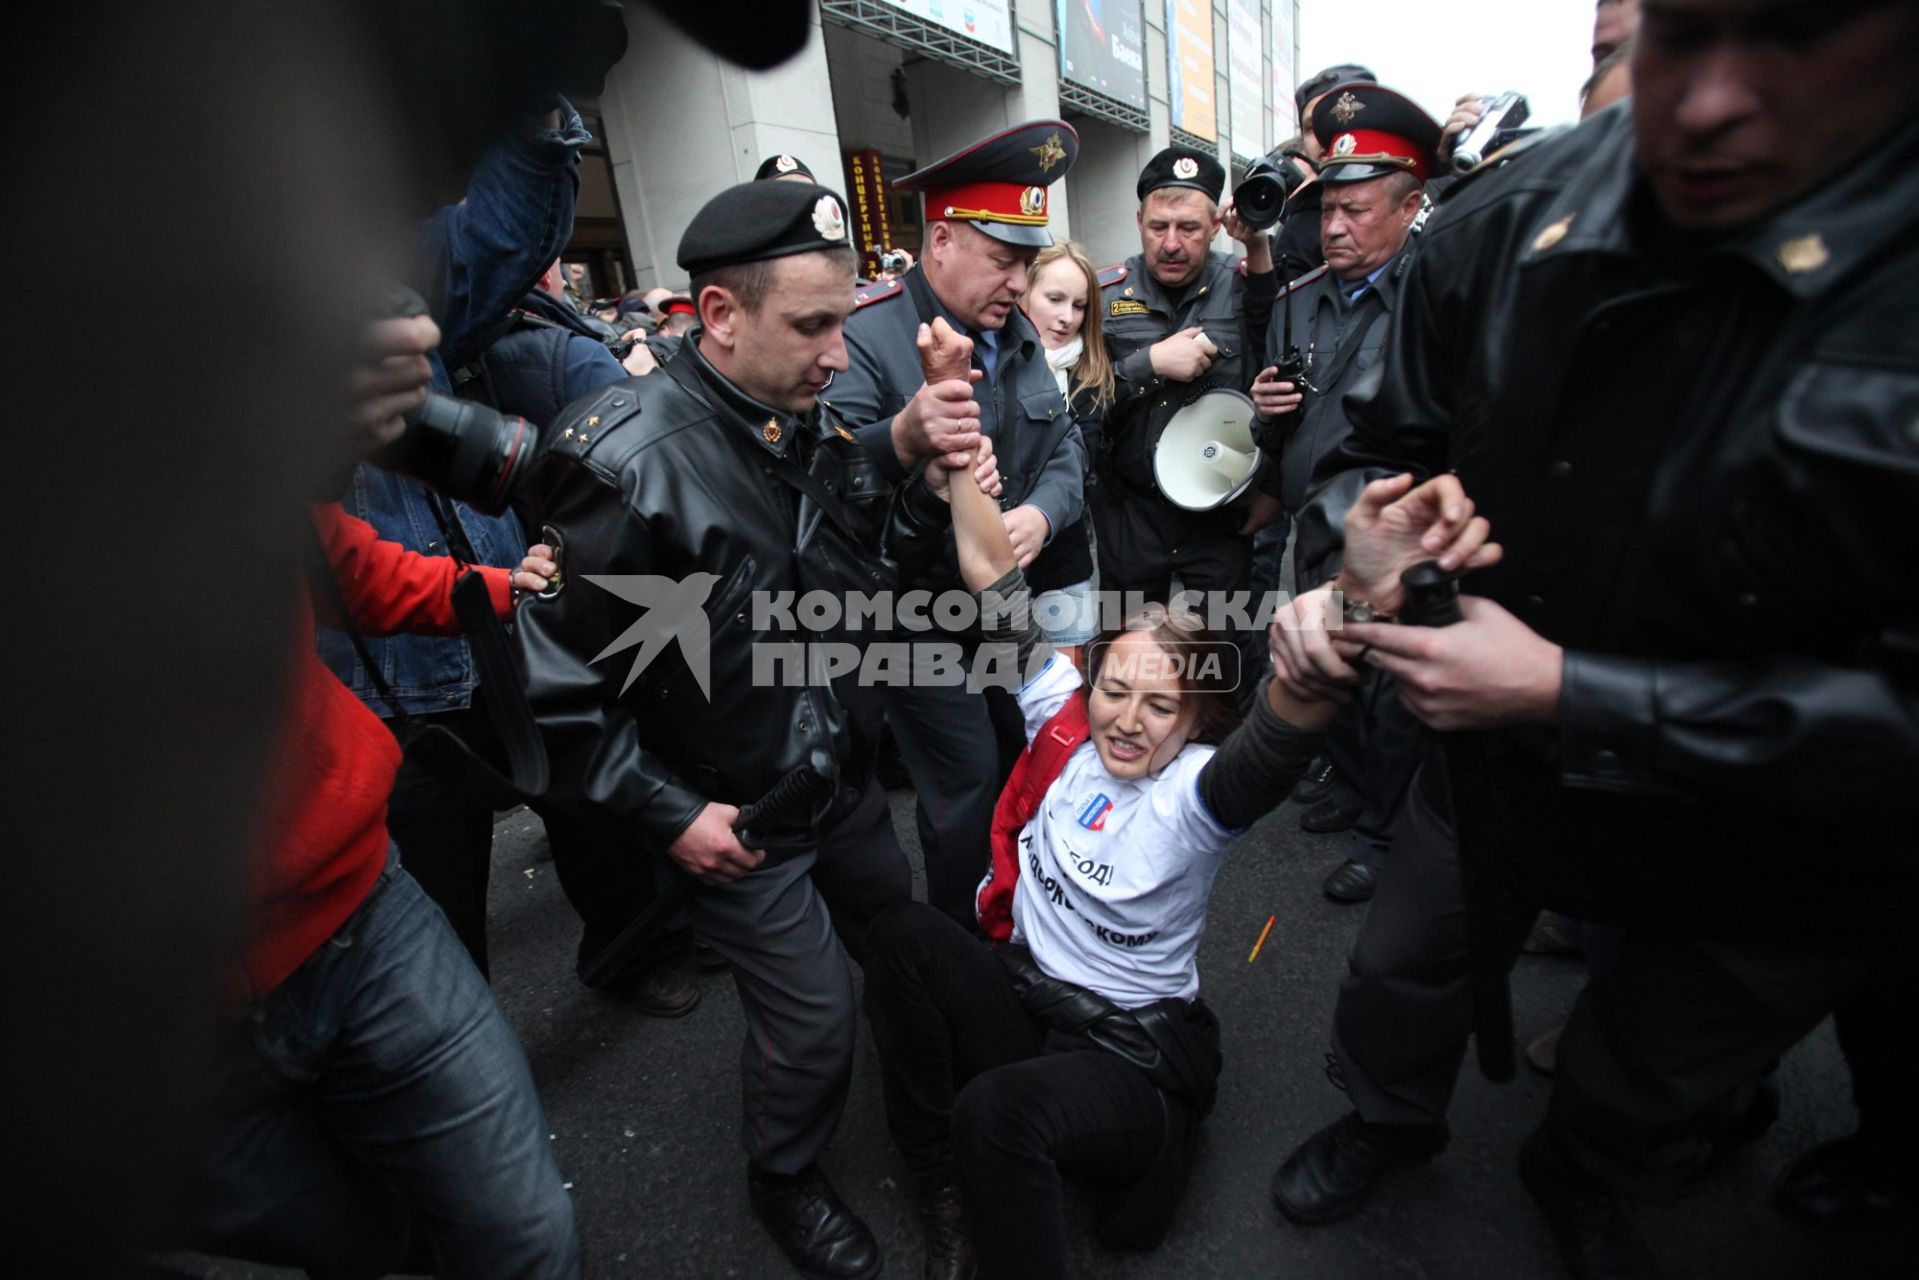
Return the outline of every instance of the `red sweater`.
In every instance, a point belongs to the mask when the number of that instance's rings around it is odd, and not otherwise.
[[[246,964],[248,987],[256,997],[275,989],[332,935],[365,898],[383,868],[387,851],[386,804],[402,755],[390,729],[321,663],[313,648],[313,604],[303,609],[287,710],[272,779]],[[458,568],[450,557],[427,557],[380,539],[372,526],[331,504],[313,507],[314,520],[347,607],[363,634],[455,634],[460,630],[450,599]],[[480,567],[496,609],[503,618],[511,615],[510,570]],[[318,606],[330,620],[331,601]]]

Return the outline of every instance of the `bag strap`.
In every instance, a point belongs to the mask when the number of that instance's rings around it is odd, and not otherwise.
[[[1061,708],[1042,725],[1019,762],[1014,780],[1018,782],[1019,810],[1015,815],[1021,825],[1032,819],[1051,784],[1058,778],[1078,746],[1091,738],[1084,691],[1082,687],[1075,691]]]

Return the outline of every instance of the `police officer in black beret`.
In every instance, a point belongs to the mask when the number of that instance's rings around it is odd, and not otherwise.
[[[809,167],[796,156],[784,153],[765,158],[754,173],[754,181],[783,180],[813,184],[817,181]]]
[[[1153,455],[1168,421],[1195,397],[1220,387],[1246,393],[1260,369],[1268,317],[1277,285],[1267,235],[1243,226],[1227,207],[1224,228],[1247,248],[1242,260],[1210,248],[1222,224],[1221,197],[1227,175],[1215,156],[1183,146],[1171,146],[1151,158],[1138,179],[1140,254],[1101,273],[1104,338],[1115,369],[1115,398],[1108,412],[1094,502],[1101,590],[1140,593],[1148,600],[1167,601],[1175,576],[1186,590],[1231,593],[1251,589],[1251,534],[1280,514],[1277,502],[1261,494],[1252,512],[1237,504],[1199,513],[1177,507],[1160,492]],[[1244,636],[1249,691],[1251,673],[1263,659],[1264,643],[1253,627]]]
[[[1078,151],[1078,134],[1061,120],[1041,120],[998,133],[901,179],[896,188],[923,193],[927,232],[921,260],[897,281],[862,290],[846,332],[850,366],[826,393],[833,408],[852,422],[882,473],[902,478],[930,448],[960,448],[977,435],[992,439],[1004,486],[1001,507],[1022,568],[1030,567],[1056,533],[1072,527],[1083,512],[1084,446],[1050,369],[1037,332],[1018,306],[1033,257],[1052,240],[1047,228],[1049,188],[1069,171]],[[971,926],[975,891],[986,870],[990,822],[1005,770],[986,699],[958,684],[887,688],[888,716],[919,797],[918,826],[926,865],[928,901]],[[939,316],[972,340],[972,382],[952,378],[927,385],[916,346],[918,330]],[[962,589],[951,548],[936,570],[912,585],[934,592]],[[970,649],[978,634],[971,631],[936,635],[932,645]],[[1012,714],[1011,740],[1023,746],[1016,708],[999,690],[986,691]]]
[[[858,956],[863,925],[887,905],[910,898],[910,874],[872,767],[879,711],[850,676],[814,684],[770,678],[755,652],[803,641],[858,641],[859,634],[756,632],[756,601],[810,592],[884,591],[939,551],[949,523],[940,461],[896,485],[817,398],[847,359],[841,330],[852,305],[853,255],[841,196],[812,184],[755,181],[723,191],[696,214],[678,249],[700,322],[658,371],[580,400],[550,428],[551,445],[530,485],[530,501],[562,568],[558,587],[523,603],[516,618],[518,661],[552,761],[551,802],[618,830],[701,885],[684,907],[692,928],[730,962],[746,1019],[743,1134],[752,1204],[774,1239],[807,1276],[856,1277],[877,1273],[881,1257],[871,1233],[837,1196],[816,1165],[842,1110],[853,1063],[855,1011],[846,951]],[[746,847],[732,828],[738,812],[803,765],[831,782],[813,806]]]

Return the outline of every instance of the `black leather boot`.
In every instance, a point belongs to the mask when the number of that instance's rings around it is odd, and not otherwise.
[[[1291,792],[1291,798],[1302,805],[1314,805],[1325,799],[1334,787],[1337,775],[1336,770],[1330,759],[1323,754],[1314,758]]]
[[[1654,1256],[1637,1233],[1626,1198],[1611,1187],[1572,1167],[1557,1155],[1537,1131],[1523,1145],[1519,1162],[1520,1180],[1546,1216],[1560,1254],[1575,1280],[1658,1280],[1660,1273]]]
[[[1376,874],[1373,868],[1350,857],[1329,875],[1321,887],[1325,896],[1335,901],[1350,904],[1368,902],[1374,895],[1376,887]]]
[[[921,1213],[925,1247],[925,1255],[922,1273],[924,1280],[973,1280],[978,1269],[972,1242],[966,1230],[962,1204],[957,1189],[946,1185],[929,1191],[922,1198]]]
[[[1392,1169],[1424,1163],[1443,1151],[1450,1137],[1445,1124],[1412,1126],[1368,1124],[1354,1111],[1321,1130],[1291,1152],[1274,1173],[1271,1186],[1275,1203],[1289,1219],[1313,1226],[1334,1221],[1353,1213],[1380,1175]]]
[[[751,1206],[777,1244],[801,1273],[814,1280],[867,1280],[880,1272],[883,1257],[872,1233],[837,1194],[815,1163],[792,1177],[769,1175],[749,1166],[748,1187]]]

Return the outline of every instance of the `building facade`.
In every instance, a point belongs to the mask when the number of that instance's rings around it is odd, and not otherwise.
[[[764,157],[785,152],[803,160],[821,182],[847,193],[863,248],[920,247],[918,198],[890,191],[891,181],[978,138],[1030,118],[1061,117],[1081,133],[1080,160],[1052,200],[1053,227],[1085,243],[1097,261],[1119,261],[1137,250],[1135,180],[1146,159],[1174,139],[1215,152],[1234,174],[1295,132],[1299,0],[817,0],[806,47],[772,72],[745,72],[704,51],[647,8],[629,4],[630,51],[612,73],[596,110],[600,147],[587,160],[579,231],[567,257],[593,266],[596,293],[686,283],[673,261],[680,234],[700,204],[725,186],[750,178]]]

